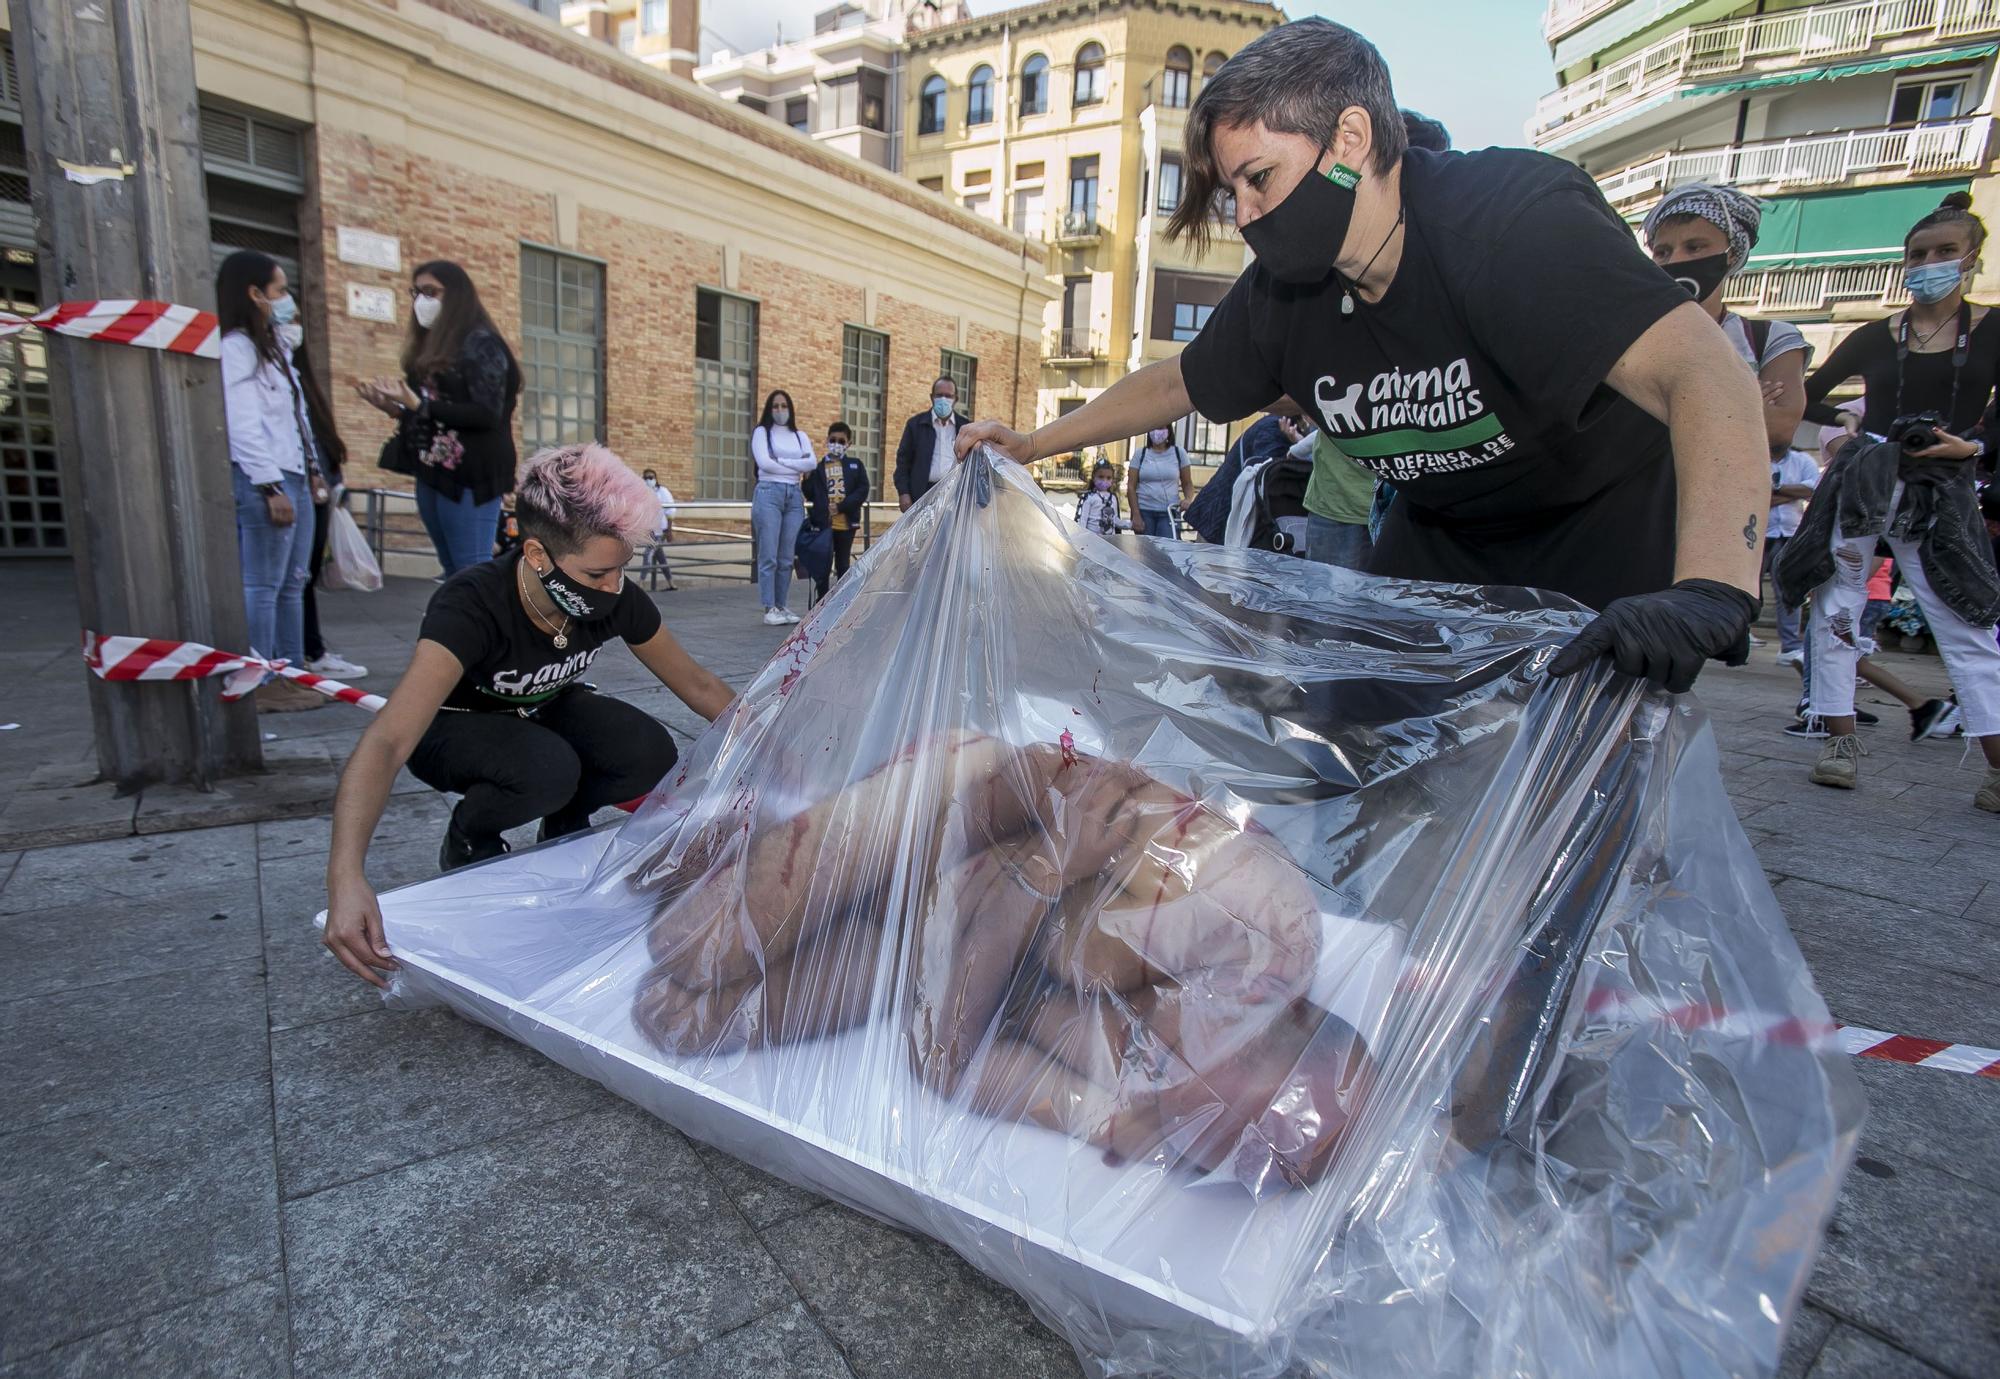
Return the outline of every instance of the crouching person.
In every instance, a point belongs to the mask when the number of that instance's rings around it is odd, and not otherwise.
[[[541,819],[541,840],[582,831],[598,809],[643,796],[674,766],[677,753],[667,729],[646,712],[596,692],[580,680],[603,645],[618,639],[691,709],[711,720],[728,707],[734,692],[691,658],[664,625],[656,605],[622,573],[657,522],[658,502],[642,480],[608,449],[595,444],[547,450],[529,460],[514,505],[522,539],[517,549],[454,574],[432,597],[409,668],[349,759],[336,794],[325,943],[350,970],[380,986],[376,969],[393,967],[382,937],[380,910],[364,872],[365,851],[402,764],[426,785],[463,796],[451,817],[439,858],[445,871],[507,851],[502,832]]]

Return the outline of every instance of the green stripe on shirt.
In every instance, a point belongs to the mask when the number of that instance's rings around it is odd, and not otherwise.
[[[1431,431],[1409,428],[1359,436],[1342,436],[1335,438],[1335,443],[1344,454],[1356,458],[1375,458],[1396,455],[1455,451],[1490,440],[1501,434],[1503,427],[1496,414],[1489,414],[1447,431]]]

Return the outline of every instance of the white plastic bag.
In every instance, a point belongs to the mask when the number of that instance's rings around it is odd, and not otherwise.
[[[378,591],[383,585],[382,571],[351,513],[344,507],[336,504],[329,509],[326,553],[320,576],[321,586],[329,590]]]

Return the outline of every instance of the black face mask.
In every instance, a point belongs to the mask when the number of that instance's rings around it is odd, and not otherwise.
[[[573,582],[552,560],[547,573],[537,572],[538,577],[552,600],[563,613],[578,621],[593,622],[609,617],[615,609],[623,588],[622,576],[618,591],[608,592]]]
[[[1663,269],[1697,301],[1705,301],[1727,278],[1730,272],[1729,255],[1725,252],[1704,257],[1663,264]]]
[[[1318,157],[1313,166],[1284,201],[1245,227],[1242,233],[1260,265],[1277,281],[1300,285],[1316,284],[1328,276],[1348,230],[1356,202],[1354,191],[1361,175],[1339,162],[1327,173],[1318,172]]]

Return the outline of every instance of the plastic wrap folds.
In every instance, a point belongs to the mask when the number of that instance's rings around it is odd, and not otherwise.
[[[1380,580],[1262,552],[1084,534],[1015,466],[980,453],[877,543],[629,822],[386,896],[402,996],[445,1000],[744,1160],[942,1241],[1022,1294],[1096,1374],[1418,1376],[1747,1376],[1771,1371],[1853,1146],[1862,1102],[1822,1004],[1722,789],[1702,713],[1601,671],[1548,683],[1541,668],[1587,615],[1553,595]]]

